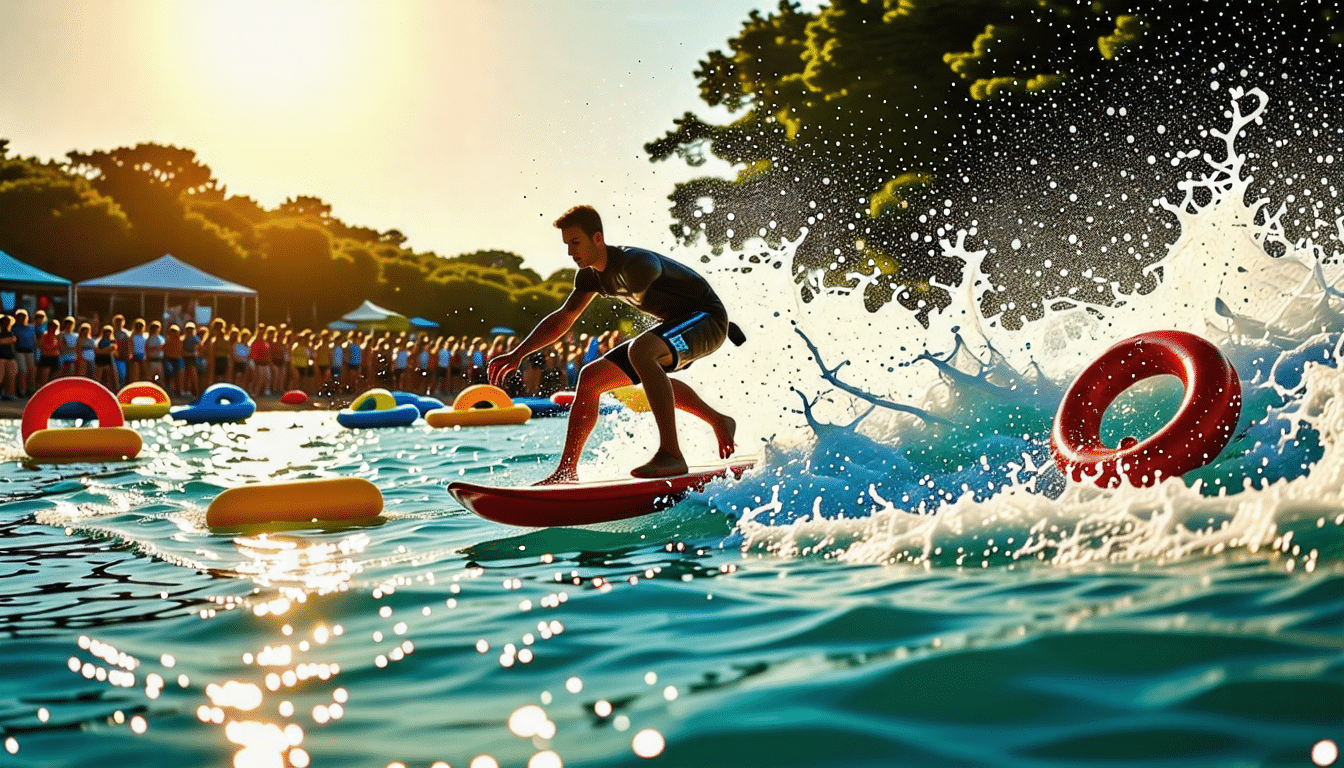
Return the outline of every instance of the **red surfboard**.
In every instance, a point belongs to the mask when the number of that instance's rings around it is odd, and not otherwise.
[[[733,462],[708,466],[692,467],[687,474],[657,479],[626,478],[614,480],[533,486],[505,487],[482,485],[461,481],[451,482],[446,488],[467,509],[488,520],[516,526],[541,527],[586,525],[641,516],[672,507],[691,491],[700,491],[712,480],[730,475],[737,479],[756,463],[756,459],[740,459]]]

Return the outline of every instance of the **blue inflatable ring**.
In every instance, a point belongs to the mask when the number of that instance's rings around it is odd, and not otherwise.
[[[337,422],[342,426],[349,428],[374,428],[408,426],[420,417],[420,411],[415,403],[399,403],[392,393],[380,388],[373,388],[355,398],[350,407],[337,412]]]
[[[209,386],[195,402],[173,409],[169,414],[175,419],[190,423],[218,423],[242,421],[252,416],[256,410],[256,403],[243,389],[235,385],[221,382]]]
[[[440,400],[434,397],[419,395],[403,391],[392,391],[392,395],[395,401],[398,406],[408,404],[415,405],[422,417],[431,410],[445,407],[445,404]]]

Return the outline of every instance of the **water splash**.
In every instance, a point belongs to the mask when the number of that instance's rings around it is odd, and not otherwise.
[[[720,257],[705,268],[754,343],[713,356],[687,372],[692,384],[739,415],[741,443],[760,446],[767,458],[763,470],[734,486],[710,491],[710,504],[740,518],[731,544],[784,556],[824,556],[860,562],[969,566],[1150,561],[1273,551],[1286,556],[1285,568],[1312,568],[1340,551],[1330,538],[1344,522],[1339,442],[1344,426],[1337,395],[1344,394],[1341,275],[1344,222],[1330,147],[1317,153],[1318,177],[1284,170],[1277,202],[1258,192],[1238,143],[1265,124],[1271,99],[1264,89],[1227,87],[1226,128],[1206,131],[1214,147],[1176,150],[1171,163],[1195,164],[1176,185],[1179,200],[1153,200],[1152,216],[1174,222],[1176,239],[1146,271],[1156,284],[1147,294],[1127,293],[1111,282],[1105,303],[1066,296],[1043,299],[1041,318],[1009,329],[1004,316],[981,311],[993,282],[983,265],[989,249],[971,247],[973,227],[940,239],[942,256],[966,263],[964,283],[946,287],[952,304],[921,321],[894,301],[871,313],[863,305],[864,286],[877,276],[854,272],[848,290],[812,284],[804,301],[790,264],[797,243]],[[1242,419],[1232,442],[1213,464],[1152,488],[1101,489],[1065,481],[1047,450],[1050,424],[1065,387],[1101,351],[1128,335],[1165,328],[1191,329],[1216,343],[1236,365],[1246,393]],[[1173,407],[1170,387],[1154,379],[1126,391],[1107,414],[1112,441],[1121,434],[1146,434],[1162,424]],[[602,447],[608,461],[651,449],[649,431],[625,424]],[[710,451],[706,438],[690,425],[691,451]],[[1120,230],[1112,239],[1118,248],[1132,237]]]

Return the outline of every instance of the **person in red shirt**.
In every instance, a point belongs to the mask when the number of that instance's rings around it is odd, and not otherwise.
[[[59,324],[54,319],[47,322],[45,331],[38,341],[38,387],[59,376],[60,365],[61,341],[59,333]]]
[[[286,391],[288,368],[288,352],[289,344],[288,337],[289,331],[285,329],[283,337],[275,327],[268,327],[266,337],[269,349],[269,356],[271,383],[267,390],[272,388],[278,393]]]
[[[266,339],[266,329],[258,327],[258,331],[251,343],[249,353],[249,358],[252,363],[252,375],[248,389],[254,397],[263,393],[270,395],[271,378],[270,373],[270,346]]]

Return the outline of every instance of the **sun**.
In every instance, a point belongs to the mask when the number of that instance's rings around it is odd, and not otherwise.
[[[349,65],[353,20],[349,4],[327,0],[200,0],[179,4],[182,53],[193,65],[187,68],[205,88],[245,95],[252,102],[303,100],[305,96],[324,96],[341,78]]]

